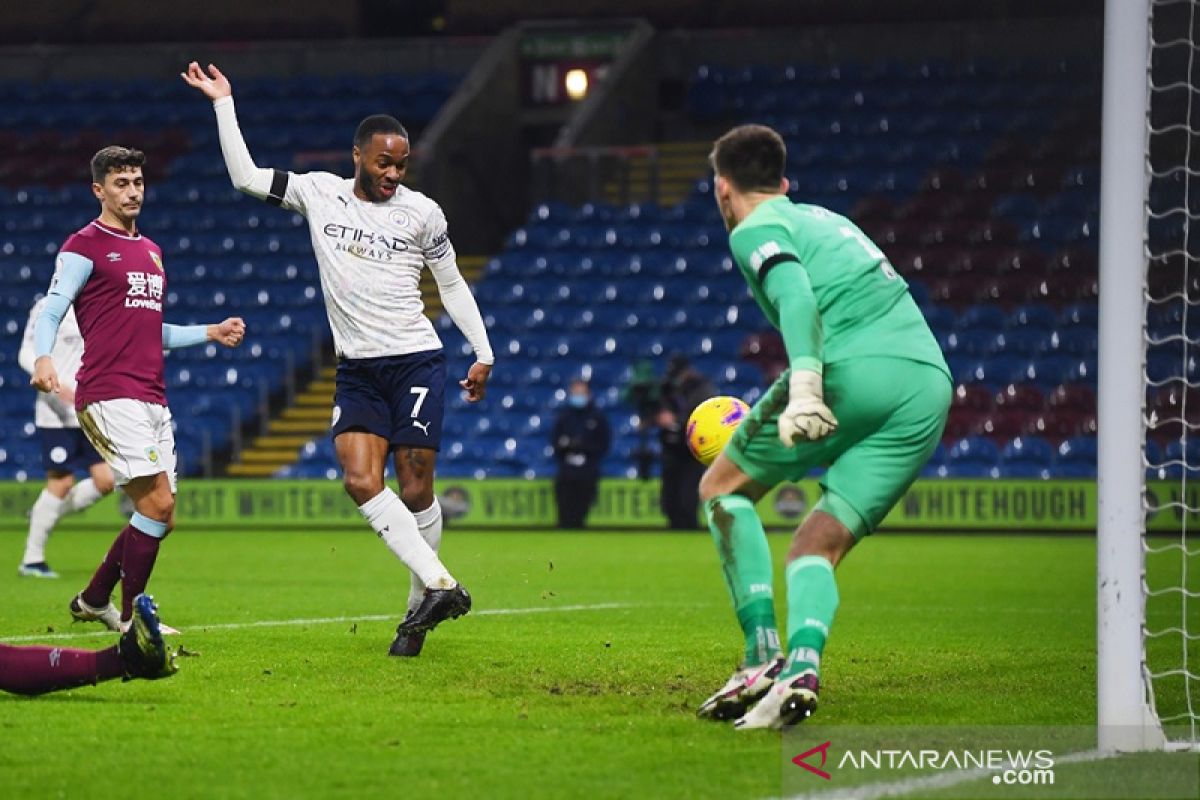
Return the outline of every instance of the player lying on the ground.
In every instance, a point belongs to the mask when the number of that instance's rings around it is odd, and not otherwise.
[[[59,369],[60,393],[56,395],[38,392],[35,404],[35,423],[43,448],[43,464],[48,481],[32,507],[25,551],[18,571],[23,577],[58,578],[46,561],[45,548],[52,531],[60,518],[84,510],[114,490],[114,478],[111,470],[82,432],[74,406],[76,376],[83,354],[83,340],[73,309],[67,309],[50,356]],[[34,333],[37,319],[46,302],[43,296],[31,308],[18,357],[19,365],[32,376],[35,371],[36,350]],[[75,474],[79,471],[88,471],[89,477],[76,483]]]
[[[172,676],[177,670],[174,654],[169,652],[163,640],[156,607],[151,596],[141,594],[134,599],[132,624],[114,646],[100,651],[36,646],[15,646],[0,644],[0,691],[26,695],[36,695],[88,685],[118,678],[155,680]]]
[[[834,569],[855,544],[874,531],[923,468],[942,435],[952,393],[952,379],[937,343],[906,287],[879,248],[848,219],[823,208],[788,200],[784,140],[769,127],[750,125],[735,128],[717,140],[710,158],[715,174],[715,197],[730,235],[731,251],[759,306],[783,337],[791,364],[754,407],[701,480],[701,497],[745,642],[745,661],[724,687],[701,705],[700,716],[735,720],[738,728],[776,728],[801,721],[816,711],[821,657],[839,600]],[[801,479],[815,467],[826,466],[822,498],[794,534],[787,556],[787,654],[784,660],[774,613],[771,556],[755,503],[777,483]]]
[[[117,536],[87,587],[69,602],[70,614],[79,621],[98,621],[115,631],[131,620],[133,599],[146,589],[162,541],[173,527],[176,486],[176,454],[171,415],[166,403],[163,350],[197,345],[212,340],[230,348],[240,344],[246,330],[241,318],[229,318],[218,324],[177,326],[162,323],[167,281],[161,249],[137,229],[144,196],[144,152],[111,145],[97,152],[91,162],[92,190],[100,205],[100,216],[68,238],[60,250],[45,305],[35,324],[35,362],[32,386],[61,397],[62,385],[51,353],[64,316],[73,305],[85,345],[75,393],[75,406],[81,428],[113,472],[116,485],[122,487],[137,511]],[[109,600],[118,581],[122,587],[122,606],[119,612]]]
[[[418,655],[427,632],[445,619],[459,617],[470,609],[470,597],[438,558],[442,527],[441,510],[432,488],[444,412],[445,359],[440,339],[424,312],[418,281],[424,268],[431,269],[446,311],[473,347],[476,360],[460,384],[470,401],[482,400],[494,358],[478,307],[458,269],[444,214],[435,201],[402,185],[409,162],[410,144],[404,127],[391,116],[377,115],[364,119],[355,133],[352,152],[355,174],[353,180],[322,172],[301,174],[257,167],[238,128],[230,81],[212,64],[206,72],[193,61],[181,77],[213,102],[223,156],[234,187],[254,197],[298,212],[307,218],[338,360],[331,430],[346,489],[373,530],[412,572],[408,614],[398,627],[391,655]],[[386,486],[384,478],[388,455],[393,459],[401,495]]]

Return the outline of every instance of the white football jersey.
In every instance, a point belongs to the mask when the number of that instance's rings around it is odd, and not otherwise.
[[[338,356],[354,359],[407,354],[441,348],[441,341],[424,311],[419,285],[422,269],[454,261],[456,255],[447,235],[447,221],[439,205],[425,195],[401,185],[389,201],[377,203],[360,200],[353,194],[353,181],[329,173],[315,172],[303,174],[289,173],[282,205],[306,216],[317,261],[329,322]]]
[[[72,305],[61,322],[51,356],[61,385],[74,389],[76,385],[76,374],[81,364],[84,348],[83,340]],[[35,426],[43,428],[78,428],[79,424],[73,403],[65,403],[56,396],[48,393],[38,392],[35,404]],[[25,328],[18,360],[21,366],[32,375],[36,356],[34,336],[35,323],[45,303],[44,297],[36,302],[32,308]]]

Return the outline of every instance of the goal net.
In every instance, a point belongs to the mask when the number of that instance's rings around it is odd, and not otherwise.
[[[1144,451],[1147,480],[1144,493],[1143,558],[1143,678],[1149,710],[1161,729],[1167,747],[1200,747],[1200,504],[1200,228],[1191,236],[1191,224],[1200,214],[1200,41],[1196,36],[1200,20],[1200,0],[1156,0],[1149,5],[1145,161],[1145,368],[1146,388]]]
[[[1200,357],[1200,227],[1194,237],[1190,226],[1200,212],[1200,44],[1200,0],[1109,0],[1106,4],[1101,182],[1098,533],[1098,740],[1103,750],[1200,749],[1200,537]]]

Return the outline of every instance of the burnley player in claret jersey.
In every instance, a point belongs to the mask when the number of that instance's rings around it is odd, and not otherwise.
[[[138,231],[137,221],[144,197],[143,152],[111,145],[100,150],[91,160],[92,190],[100,204],[100,216],[68,238],[60,250],[48,296],[34,328],[36,359],[31,384],[40,391],[58,393],[62,390],[51,353],[62,320],[72,303],[85,346],[76,379],[75,406],[82,430],[113,471],[116,485],[122,487],[137,510],[116,539],[87,587],[72,599],[69,612],[79,621],[97,621],[116,631],[129,627],[135,598],[143,593],[156,560],[161,541],[173,527],[176,468],[172,419],[166,403],[163,350],[215,341],[231,348],[241,343],[246,328],[241,318],[230,318],[218,324],[179,326],[162,323],[167,277],[161,248]],[[109,600],[118,582],[123,589],[120,612]]]
[[[363,120],[355,133],[352,152],[356,172],[353,180],[324,172],[300,174],[256,166],[238,128],[231,85],[213,64],[206,71],[193,61],[182,79],[213,101],[222,152],[234,187],[254,197],[300,213],[307,218],[335,346],[339,358],[331,432],[347,491],[370,526],[412,572],[408,612],[389,651],[393,656],[417,656],[427,632],[442,621],[468,612],[471,599],[437,557],[442,529],[441,510],[432,488],[444,410],[445,358],[439,337],[424,312],[418,283],[425,267],[433,274],[446,312],[471,344],[477,359],[460,383],[470,401],[482,400],[494,358],[477,304],[458,268],[442,210],[432,199],[403,185],[411,148],[404,126],[388,115],[373,115]],[[392,457],[401,488],[400,496],[384,483],[388,456]]]

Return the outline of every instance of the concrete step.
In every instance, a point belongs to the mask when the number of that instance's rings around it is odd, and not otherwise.
[[[305,420],[315,423],[320,423],[329,424],[331,414],[331,410],[330,406],[294,406],[284,410],[279,419],[292,421]]]
[[[256,436],[248,449],[268,449],[279,450],[288,449],[294,451],[311,441],[311,437],[303,436],[272,435]]]
[[[268,429],[270,433],[289,434],[307,434],[311,437],[328,433],[329,425],[329,418],[327,414],[321,421],[277,419],[271,421]]]
[[[320,407],[328,409],[332,407],[333,403],[333,390],[327,392],[323,391],[319,392],[301,392],[296,395],[295,402],[296,406]]]
[[[269,478],[284,465],[277,466],[265,464],[248,464],[240,463],[231,465],[227,468],[227,474],[232,477],[259,478]]]
[[[297,449],[248,449],[243,451],[241,455],[241,463],[270,464],[275,464],[279,466],[294,462],[297,457]]]

